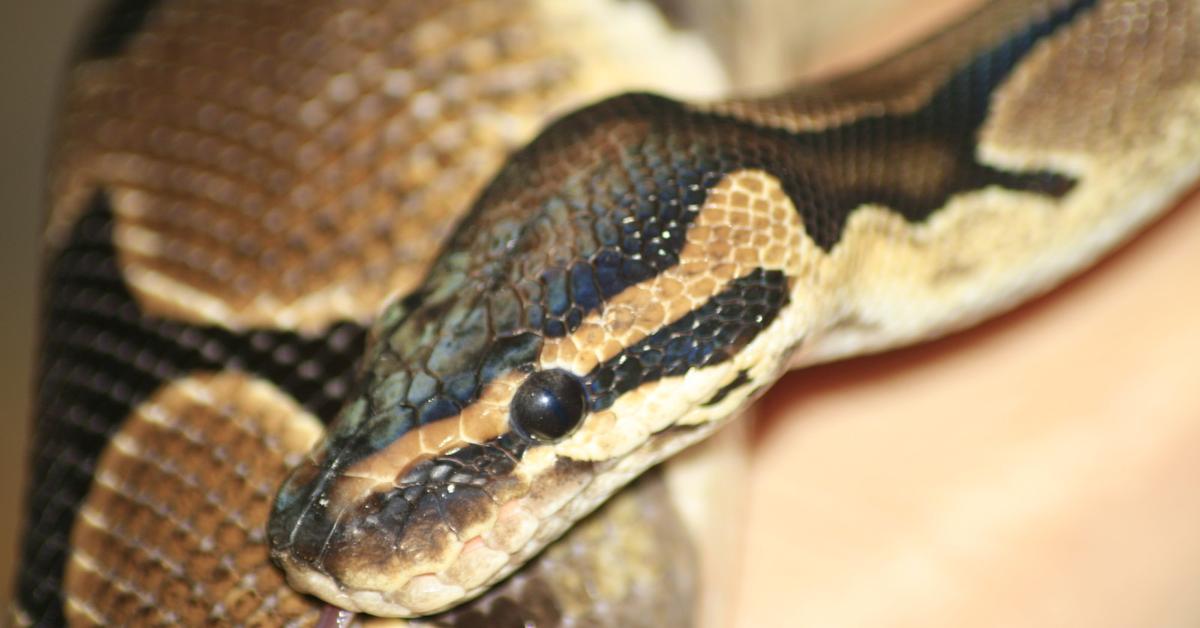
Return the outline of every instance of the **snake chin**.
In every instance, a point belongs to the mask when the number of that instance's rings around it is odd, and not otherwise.
[[[468,593],[461,574],[480,570],[481,563],[493,564],[492,573],[508,562],[508,554],[477,547],[474,531],[495,523],[499,507],[477,487],[448,488],[436,485],[381,489],[373,479],[337,475],[327,470],[315,472],[302,466],[285,485],[277,499],[268,533],[273,560],[284,570],[292,586],[342,608],[376,615],[405,617],[435,612],[463,599]],[[454,567],[461,563],[471,564],[472,570]]]

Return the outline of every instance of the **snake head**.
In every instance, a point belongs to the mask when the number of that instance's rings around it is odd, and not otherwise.
[[[579,113],[557,124],[505,167],[458,229],[417,293],[386,308],[375,324],[356,388],[322,444],[285,482],[275,502],[268,529],[273,556],[295,587],[348,609],[393,617],[434,613],[480,593],[515,569],[643,470],[708,434],[778,372],[799,324],[790,307],[802,226],[778,184],[757,170],[729,170],[730,161],[707,147],[704,134],[721,130],[670,128],[688,116],[661,110],[678,106],[654,96],[627,96]]]

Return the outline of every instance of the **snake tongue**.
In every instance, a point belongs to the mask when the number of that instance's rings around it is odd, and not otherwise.
[[[351,623],[356,613],[325,603],[315,628],[347,628]]]

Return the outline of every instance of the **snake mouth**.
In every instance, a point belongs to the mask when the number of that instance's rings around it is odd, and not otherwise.
[[[531,554],[560,533],[569,522],[554,515],[592,478],[591,465],[555,458],[548,448],[524,457],[528,443],[514,433],[485,444],[470,445],[411,465],[399,480],[380,482],[377,478],[354,476],[308,460],[294,471],[282,487],[273,506],[268,531],[272,559],[284,570],[292,587],[345,609],[384,616],[407,617],[438,612],[475,596],[525,562]],[[530,469],[517,467],[531,458],[546,460],[537,476],[554,475],[568,491],[530,490]]]

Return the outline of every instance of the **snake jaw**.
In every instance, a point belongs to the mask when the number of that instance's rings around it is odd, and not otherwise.
[[[308,463],[296,470],[279,494],[270,530],[273,559],[286,571],[290,586],[347,610],[391,617],[411,617],[440,612],[477,596],[513,572],[645,469],[711,433],[718,423],[700,425],[672,427],[650,436],[642,445],[619,457],[603,461],[581,461],[562,456],[553,445],[528,446],[520,452],[511,471],[496,476],[474,493],[466,482],[448,494],[465,501],[455,504],[428,498],[416,501],[416,508],[390,526],[383,513],[400,508],[403,489],[378,492],[368,478],[341,475]],[[429,496],[447,497],[435,490],[445,478],[435,470],[447,458],[466,455],[459,449],[437,459],[422,461],[407,474],[419,482],[407,487]],[[471,524],[463,514],[471,510],[481,516]]]
[[[417,487],[423,494],[410,503],[400,489],[380,490],[361,479],[338,477],[323,490],[314,485],[303,490],[304,498],[287,502],[278,499],[271,532],[272,558],[284,569],[293,588],[313,594],[330,603],[346,609],[385,616],[411,616],[438,611],[464,598],[467,590],[449,576],[454,564],[468,554],[475,558],[479,551],[466,552],[470,539],[460,539],[453,523],[476,529],[495,520],[498,508],[479,491],[472,493],[459,489],[448,495],[434,487]],[[473,516],[477,522],[465,524]]]

